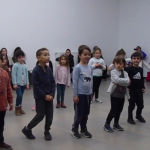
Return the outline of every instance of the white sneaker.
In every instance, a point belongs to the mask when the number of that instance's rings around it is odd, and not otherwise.
[[[94,103],[93,99],[92,101],[91,99],[91,104]]]
[[[98,102],[102,103],[103,102],[99,99],[95,99],[96,102]]]

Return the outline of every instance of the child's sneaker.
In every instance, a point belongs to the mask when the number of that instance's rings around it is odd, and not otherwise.
[[[26,125],[22,130],[22,133],[29,139],[35,139],[35,137],[32,133],[32,130],[27,129]]]
[[[87,129],[86,129],[82,131],[81,130],[81,135],[87,138],[92,138],[92,134],[87,131]]]
[[[119,131],[124,131],[124,130],[119,124],[115,123],[114,124],[113,129]]]
[[[132,119],[134,118],[128,118],[127,122],[130,124],[135,125],[136,124],[134,120]]]
[[[72,136],[77,139],[80,139],[81,137],[81,136],[78,131],[77,129],[73,129],[70,131]]]
[[[99,99],[95,99],[96,102],[98,102],[102,103],[103,102]]]
[[[36,106],[35,104],[32,108],[32,111],[35,111],[36,110]]]
[[[141,115],[140,117],[136,116],[136,119],[143,123],[146,123],[146,121]]]
[[[0,150],[12,150],[13,149],[12,146],[9,145],[5,143],[4,142],[1,146],[0,144]]]
[[[104,127],[103,127],[106,132],[108,132],[113,133],[113,129],[109,126],[111,125],[105,124]]]

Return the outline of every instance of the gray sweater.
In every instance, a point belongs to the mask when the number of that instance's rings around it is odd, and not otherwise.
[[[74,97],[76,97],[80,94],[85,95],[90,95],[92,94],[93,80],[93,70],[91,66],[87,65],[85,65],[77,64],[74,69],[73,74],[73,87]]]

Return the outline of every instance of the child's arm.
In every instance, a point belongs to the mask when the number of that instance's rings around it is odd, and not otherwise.
[[[32,75],[32,76],[33,90],[37,91],[35,92],[38,93],[39,98],[41,98],[45,100],[46,96],[46,93],[39,87],[38,74],[37,72],[33,70]]]
[[[55,83],[57,86],[57,77],[59,66],[57,66],[55,72]]]
[[[125,78],[120,78],[113,69],[111,72],[111,80],[116,84],[117,84],[121,86],[128,86],[130,84],[130,80],[129,77]]]
[[[132,58],[127,58],[125,59],[126,63],[131,62],[132,62],[131,59]]]
[[[103,65],[102,68],[104,70],[106,70],[106,67],[104,59],[102,65]]]
[[[17,85],[17,81],[16,76],[18,68],[16,64],[14,64],[12,70],[12,81],[13,85]]]
[[[112,67],[114,67],[114,64],[112,62],[108,68],[108,71],[111,71]]]
[[[92,60],[93,60],[92,57],[89,61],[88,65],[89,65],[93,68],[95,68],[96,67]]]
[[[150,65],[148,64],[143,60],[143,64],[149,71],[150,69]]]
[[[51,85],[52,89],[52,92],[50,94],[54,99],[55,93],[55,81],[52,71],[50,69],[50,77],[51,79],[50,78],[51,82],[52,87]]]
[[[73,91],[74,95],[72,96],[77,97],[78,97],[78,83],[80,72],[80,68],[79,67],[75,67],[73,71]]]
[[[27,81],[26,89],[29,90],[29,80],[28,69],[26,65],[26,83]]]
[[[71,77],[70,72],[70,68],[68,68],[67,71],[68,79],[67,86],[69,87],[70,86],[70,82],[71,78],[70,75]]]

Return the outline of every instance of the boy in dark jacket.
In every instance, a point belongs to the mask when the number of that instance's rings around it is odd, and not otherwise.
[[[5,143],[4,142],[4,138],[3,134],[4,130],[4,121],[7,108],[9,102],[10,109],[9,107],[9,111],[12,111],[13,109],[13,100],[12,91],[10,83],[10,79],[8,73],[4,70],[1,68],[0,67],[0,150],[2,149],[7,150],[12,150],[12,147],[9,145]],[[1,67],[1,63],[0,66]]]
[[[32,119],[30,123],[22,129],[23,134],[29,139],[35,139],[35,137],[32,133],[32,128],[33,128],[39,123],[43,120],[44,116],[46,117],[45,126],[45,133],[44,131],[45,139],[48,140],[48,141],[52,139],[51,135],[49,131],[52,124],[53,116],[53,101],[55,93],[55,82],[51,69],[45,64],[49,62],[49,51],[45,48],[41,48],[43,49],[39,49],[36,53],[36,56],[38,60],[38,63],[34,69],[32,73],[32,77],[34,96],[36,104],[36,116]]]

